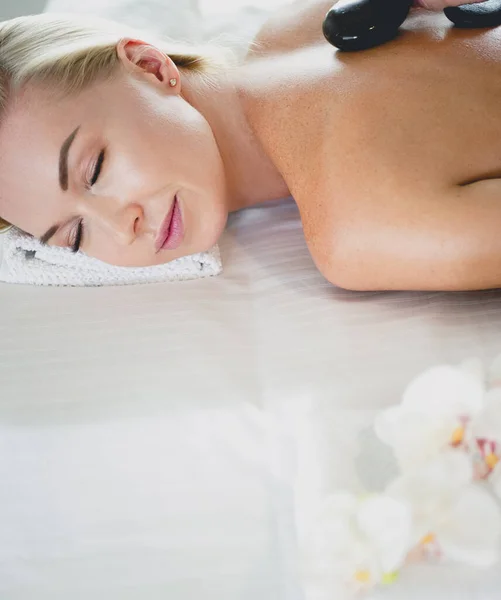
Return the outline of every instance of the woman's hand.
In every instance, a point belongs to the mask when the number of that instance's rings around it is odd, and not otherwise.
[[[418,7],[422,7],[434,11],[440,11],[448,7],[458,6],[460,5],[477,3],[485,1],[483,0],[414,0],[414,5]]]

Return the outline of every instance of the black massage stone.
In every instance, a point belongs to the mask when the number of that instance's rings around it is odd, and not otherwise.
[[[345,51],[363,50],[380,45],[394,38],[397,34],[400,26],[406,19],[414,0],[341,0],[330,9],[323,22],[323,32],[325,37],[333,46]],[[493,27],[501,24],[501,0],[488,0],[480,3],[446,8],[443,13],[458,27],[471,28]]]
[[[472,28],[495,27],[501,24],[501,0],[488,0],[477,4],[464,5],[456,7],[451,7],[444,9],[444,13],[450,21],[452,21],[457,27],[468,28]]]
[[[323,34],[329,42],[340,49],[349,51],[365,49],[385,43],[395,37],[400,26],[408,15],[413,0],[341,0],[327,13],[323,25]]]

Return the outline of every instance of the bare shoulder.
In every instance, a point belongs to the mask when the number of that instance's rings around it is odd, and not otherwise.
[[[246,56],[246,60],[251,60],[266,55],[277,54],[295,50],[313,44],[326,43],[322,31],[322,24],[325,16],[336,0],[295,0],[278,9],[264,24],[253,41],[253,45]]]
[[[466,185],[430,189],[425,197],[411,193],[376,207],[374,203],[365,203],[364,209],[367,213],[364,219],[342,219],[327,237],[317,236],[312,255],[319,269],[330,282],[347,289],[362,291],[399,290],[464,291],[501,288],[501,238],[498,232],[501,215],[501,178],[480,180]]]

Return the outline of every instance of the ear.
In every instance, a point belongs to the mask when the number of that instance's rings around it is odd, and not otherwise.
[[[180,76],[178,68],[168,56],[157,48],[142,41],[128,38],[124,38],[117,43],[117,54],[123,65],[128,71],[149,76],[153,76],[156,83],[161,83],[163,87],[167,87],[170,90],[179,93],[180,89]],[[171,82],[174,78],[177,83],[173,86]]]

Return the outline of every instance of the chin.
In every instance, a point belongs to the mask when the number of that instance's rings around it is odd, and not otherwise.
[[[205,250],[208,250],[216,244],[218,243],[225,229],[227,223],[228,217],[228,213],[225,211],[221,213],[221,214],[218,220],[215,222],[213,231],[210,237],[210,241],[206,244]]]
[[[228,218],[228,213],[223,210],[217,212],[213,210],[211,216],[210,223],[206,218],[200,231],[198,231],[193,240],[193,247],[195,248],[192,253],[203,252],[208,250],[218,243],[225,228]]]

